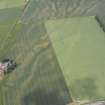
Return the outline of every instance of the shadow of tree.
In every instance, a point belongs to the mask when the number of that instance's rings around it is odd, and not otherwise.
[[[103,30],[105,32],[104,22],[103,24],[102,22],[98,16],[95,17],[95,18],[99,24],[100,26]]]

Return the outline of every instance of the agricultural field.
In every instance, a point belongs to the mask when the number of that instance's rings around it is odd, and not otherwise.
[[[75,100],[81,102],[79,103],[86,102],[84,103],[91,102],[98,100],[104,100],[105,98],[105,92],[104,94],[105,86],[104,82],[105,72],[105,60],[104,62],[105,54],[105,47],[104,49],[105,41],[105,34],[94,16],[90,16],[92,17],[79,17],[67,19],[57,20],[50,20],[46,23],[47,31],[51,40],[55,53],[62,71],[66,80],[69,91],[74,99]]]
[[[25,4],[25,0],[0,0],[0,9],[11,8],[15,7],[22,6]]]
[[[37,30],[33,30],[38,26],[40,26],[43,24],[37,23],[36,23],[31,31],[33,31],[35,34],[37,32],[38,35],[30,34],[28,36],[28,33],[21,36],[21,32],[22,34],[25,27],[25,29],[27,28],[28,30],[28,26],[25,25],[21,23],[22,24],[17,24],[12,34],[14,37],[10,40],[8,46],[12,49],[8,49],[7,54],[5,57],[9,57],[13,59],[17,62],[18,66],[16,70],[11,74],[6,76],[2,82],[1,93],[0,95],[2,95],[1,100],[0,102],[5,105],[13,104],[18,105],[22,104],[23,105],[28,105],[32,104],[41,105],[41,104],[46,105],[46,103],[51,104],[49,103],[54,103],[54,105],[62,105],[69,102],[71,100],[62,74],[55,58],[55,56],[52,52],[52,50],[49,44],[48,39],[47,37],[43,37],[42,31]],[[5,48],[4,50],[1,51],[5,51]],[[12,97],[12,101],[11,99]],[[41,98],[41,102],[40,100]]]
[[[0,105],[65,105],[73,101],[72,100],[72,99],[62,72],[61,67],[58,62],[48,34],[45,25],[46,21],[50,20],[51,19],[62,19],[71,17],[82,16],[97,16],[102,26],[104,31],[105,23],[105,14],[104,12],[105,0],[100,0],[102,1],[96,0],[30,0],[30,1],[22,12],[21,15],[15,25],[11,30],[11,32],[8,26],[4,21],[8,21],[7,23],[10,24],[7,17],[7,15],[2,18],[0,19],[3,20],[4,18],[3,25],[5,23],[7,32],[0,29],[0,33],[4,33],[5,35],[0,34],[0,37],[4,38],[1,40],[0,38],[0,59],[6,58],[8,57],[15,60],[16,61],[18,65],[16,69],[10,74],[6,75],[2,81],[0,81]],[[11,14],[13,13],[8,13],[8,15],[10,14],[11,19],[9,20],[14,20],[12,16],[15,16]],[[6,34],[6,36],[8,40],[4,40],[5,36]],[[3,46],[1,49],[2,42],[3,41]],[[15,13],[14,11],[13,14]]]
[[[8,45],[8,40],[12,39],[10,38],[12,35],[10,33],[13,28],[15,25],[17,21],[23,10],[23,6],[19,6],[21,7],[10,8],[8,9],[4,9],[0,10],[0,52],[2,51],[1,55],[0,53],[0,57],[2,59],[4,54],[5,57],[5,53],[4,52],[8,53],[5,51],[8,50],[7,47],[3,53],[3,48],[6,48],[4,47]]]

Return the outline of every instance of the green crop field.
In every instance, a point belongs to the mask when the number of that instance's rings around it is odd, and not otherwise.
[[[11,8],[21,6],[25,4],[25,0],[0,0],[0,9]]]
[[[0,86],[0,105],[40,105],[44,105],[52,103],[55,105],[62,105],[67,103],[71,100],[62,74],[58,65],[54,54],[50,44],[48,38],[45,34],[45,30],[43,27],[43,23],[38,21],[34,22],[33,21],[25,22],[25,23],[21,20],[19,20],[16,25],[8,34],[4,32],[5,36],[1,35],[4,42],[3,48],[2,48],[0,53],[1,59],[8,57],[15,60],[17,62],[18,66],[14,72],[5,76],[3,80],[1,81]],[[7,38],[8,39],[4,40],[6,36],[7,34]],[[6,27],[8,28],[7,32],[10,27]],[[0,43],[1,43],[2,46],[2,40]],[[30,30],[29,28],[30,25]],[[2,34],[2,29],[1,32]]]
[[[74,100],[88,102],[90,101],[101,100],[105,99],[105,94],[104,92],[105,88],[104,79],[105,81],[104,75],[105,77],[105,64],[104,66],[105,50],[104,46],[105,44],[105,34],[101,28],[100,27],[98,23],[95,19],[95,17],[81,17],[83,18],[78,17],[76,18],[67,19],[61,20],[51,20],[46,23],[47,30],[49,35],[54,49],[56,54],[56,56],[58,59],[59,64],[62,70],[69,89],[70,93],[72,93],[72,97],[74,97]]]
[[[54,103],[54,105],[61,105],[70,101],[70,97],[68,92],[66,88],[67,88],[60,70],[60,68],[61,67],[57,66],[57,62],[52,51],[48,42],[48,38],[47,37],[43,37],[43,30],[41,31],[37,30],[33,30],[33,32],[37,32],[38,35],[30,34],[28,36],[28,33],[21,36],[20,32],[21,33],[23,33],[24,28],[24,24],[18,24],[12,34],[14,36],[9,41],[7,47],[9,47],[8,51],[7,49],[7,55],[4,57],[9,57],[13,59],[17,62],[18,66],[16,70],[11,74],[6,76],[2,82],[1,92],[2,97],[0,102],[5,105],[11,104],[20,105],[20,104],[25,105],[35,104],[36,105],[40,105],[43,103],[46,105],[46,103],[50,104],[50,102]],[[41,25],[41,23],[36,23],[33,28],[36,28],[36,26],[40,27]],[[25,30],[27,28],[29,28],[25,26]],[[40,97],[41,99],[43,101],[40,101]],[[1,51],[5,51],[5,48],[4,50]],[[33,98],[34,96],[35,98],[35,99]],[[12,96],[12,101],[11,99]]]
[[[0,43],[0,61],[4,58],[8,58],[8,57],[15,60],[16,61],[18,65],[16,69],[11,73],[5,76],[3,80],[1,81],[0,82],[0,105],[65,105],[71,102],[71,97],[63,75],[61,69],[60,64],[59,66],[53,47],[52,49],[52,44],[49,39],[48,34],[46,31],[45,22],[50,19],[62,19],[70,17],[80,16],[84,16],[97,15],[101,24],[102,25],[104,30],[105,22],[105,13],[104,15],[105,0],[101,0],[101,2],[98,0],[43,0],[30,0],[29,4],[27,6],[24,11],[22,11],[21,15],[17,21],[17,16],[19,16],[15,14],[19,14],[21,13],[17,11],[19,10],[11,9],[17,7],[17,6],[12,5],[12,3],[14,4],[16,0],[11,0],[10,7],[6,6],[2,7],[3,3],[4,2],[0,2],[0,6],[2,9],[0,13],[4,13],[4,16],[0,14],[0,22],[3,24],[0,24],[0,38],[1,36]],[[7,15],[2,11],[7,11],[8,13]],[[9,4],[9,0],[5,3]],[[14,25],[14,24],[16,21],[18,22]],[[15,26],[13,28],[12,25]]]
[[[19,7],[12,8],[6,9],[4,9],[0,10],[0,52],[2,52],[0,55],[1,60],[3,58],[3,54],[4,55],[6,54],[4,53],[5,51],[6,53],[7,47],[4,52],[3,51],[3,50],[5,47],[6,46],[8,45],[8,41],[12,35],[10,33],[11,29],[12,30],[16,23],[23,10],[23,7],[21,6]]]

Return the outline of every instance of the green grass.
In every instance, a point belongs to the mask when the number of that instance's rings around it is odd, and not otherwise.
[[[76,100],[88,102],[86,101],[92,101],[105,99],[105,91],[104,93],[105,87],[104,81],[105,79],[105,60],[104,62],[105,54],[105,34],[101,28],[100,27],[98,23],[95,19],[95,17],[79,17],[75,18],[66,19],[58,20],[49,20],[46,24],[47,31],[51,40],[52,44],[56,54],[59,64],[61,68],[66,81],[70,92],[74,98]]]
[[[2,49],[3,50],[4,48],[6,53],[7,49],[7,48],[4,47],[7,46],[8,41],[11,35],[10,34],[10,33],[12,29],[16,23],[17,20],[22,12],[23,8],[24,7],[19,6],[21,7],[10,8],[8,9],[4,9],[0,10],[0,53],[2,50],[2,52],[0,55],[0,58],[4,57],[2,56],[6,54],[4,53],[3,52]]]
[[[22,6],[25,4],[25,0],[0,0],[0,9],[11,8],[15,7]]]
[[[12,22],[13,23],[18,19],[21,14],[23,10],[23,7],[25,6],[21,6],[17,7],[11,8],[0,9],[0,24],[2,28],[2,24],[4,27],[4,25],[9,24]]]

